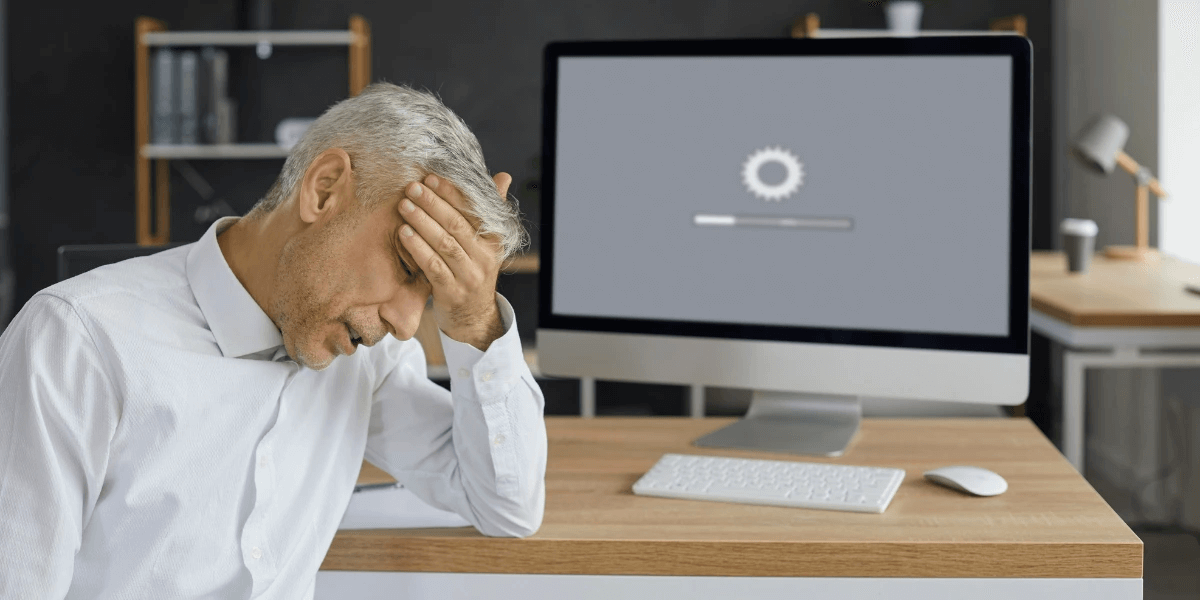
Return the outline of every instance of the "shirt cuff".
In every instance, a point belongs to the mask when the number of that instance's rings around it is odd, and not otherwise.
[[[472,345],[454,340],[438,329],[451,379],[466,379],[476,376],[481,377],[487,373],[475,374],[476,367],[483,361],[489,364],[502,364],[510,358],[505,355],[515,352],[515,355],[523,364],[524,360],[520,340],[515,320],[515,314],[509,302],[500,294],[496,292],[496,302],[505,333],[490,344],[486,352],[480,350]],[[493,376],[487,375],[486,381]]]

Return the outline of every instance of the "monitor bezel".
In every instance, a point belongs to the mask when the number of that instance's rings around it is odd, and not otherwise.
[[[1027,38],[1015,35],[894,38],[690,40],[555,42],[546,45],[543,96],[541,220],[538,329],[794,342],[1028,355],[1029,349],[1029,276],[1032,149],[1031,112],[1031,72],[1032,48]],[[1011,201],[1009,327],[1008,335],[1001,336],[772,325],[580,316],[553,313],[555,162],[559,58],[572,57],[644,57],[819,56],[1011,56],[1012,62]]]

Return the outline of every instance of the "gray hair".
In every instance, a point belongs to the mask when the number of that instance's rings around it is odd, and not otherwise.
[[[304,174],[314,159],[329,148],[341,148],[347,152],[357,177],[356,195],[361,206],[373,207],[389,198],[394,198],[404,185],[431,173],[452,183],[468,201],[468,216],[480,221],[479,233],[497,235],[502,247],[502,260],[509,258],[528,244],[528,235],[522,224],[516,200],[508,201],[500,195],[488,173],[478,141],[461,119],[431,94],[388,83],[373,83],[358,95],[338,102],[314,122],[291,151],[274,185],[254,207],[250,214],[270,212],[297,193]]]

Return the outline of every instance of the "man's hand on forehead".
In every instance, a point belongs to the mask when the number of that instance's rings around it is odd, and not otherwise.
[[[478,225],[465,216],[469,204],[455,186],[435,175],[429,175],[421,182],[414,182],[406,187],[398,209],[405,224],[398,230],[399,240],[431,283],[435,318],[440,328],[453,339],[485,349],[490,342],[504,333],[495,301],[495,290],[499,267],[500,245],[492,236],[478,236]],[[506,196],[512,178],[504,172],[493,177],[500,195]]]

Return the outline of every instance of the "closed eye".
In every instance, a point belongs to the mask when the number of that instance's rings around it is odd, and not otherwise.
[[[405,283],[411,283],[423,279],[423,274],[417,269],[409,264],[404,254],[397,248],[392,254],[399,268],[397,272],[398,278]]]
[[[399,254],[395,254],[395,260],[398,266],[397,277],[403,283],[411,283],[417,278],[415,272]]]
[[[398,265],[399,269],[397,273],[399,280],[404,283],[408,283],[427,282],[425,275],[415,264],[412,257],[403,246],[397,234],[393,239],[392,255]]]
[[[403,283],[411,281],[414,275],[413,271],[405,261],[402,254],[402,247],[400,242],[398,236],[392,236],[390,243],[389,253],[394,262],[394,266],[396,269],[397,280]]]

